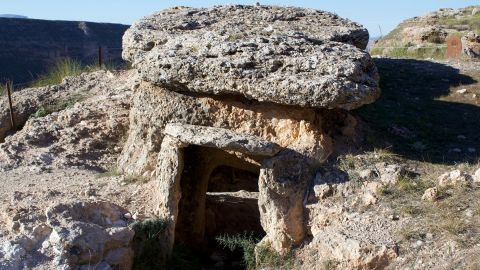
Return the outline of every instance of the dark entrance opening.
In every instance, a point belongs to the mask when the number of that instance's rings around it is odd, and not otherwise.
[[[258,205],[258,180],[260,167],[259,158],[235,152],[229,152],[219,149],[196,146],[190,146],[184,149],[184,168],[180,182],[181,188],[181,198],[179,204],[179,209],[175,232],[175,244],[188,247],[200,256],[203,266],[230,269],[242,269],[242,251],[238,250],[233,252],[221,246],[215,238],[226,235],[232,236],[248,233],[260,238],[266,235],[260,223],[260,215]]]

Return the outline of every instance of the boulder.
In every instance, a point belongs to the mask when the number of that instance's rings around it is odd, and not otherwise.
[[[309,9],[260,6],[223,6],[207,9],[179,8],[162,11],[137,22],[124,35],[124,58],[132,62],[133,66],[138,69],[143,80],[174,91],[190,92],[206,95],[239,96],[253,100],[306,107],[353,109],[372,102],[379,96],[378,73],[370,56],[364,50],[368,35],[367,31],[358,25],[330,13]]]
[[[480,183],[480,168],[476,170],[473,176],[473,179],[475,183]]]
[[[448,172],[443,174],[438,177],[438,185],[441,187],[466,187],[470,185],[472,181],[473,180],[471,175],[470,175],[465,172],[458,170],[453,170],[455,171]]]
[[[430,188],[426,190],[422,196],[422,200],[430,201],[432,202],[437,200],[438,196],[438,189],[434,187],[435,188]]]
[[[476,59],[480,58],[480,36],[473,32],[470,32],[461,38],[463,54],[468,57]]]
[[[114,204],[107,202],[89,202],[73,201],[75,202],[57,204],[50,207],[46,210],[47,222],[49,226],[53,229],[49,237],[49,241],[55,252],[56,257],[55,260],[58,265],[67,265],[71,267],[86,265],[93,266],[99,264],[105,264],[104,259],[108,261],[112,267],[117,267],[120,269],[130,269],[133,261],[133,256],[129,255],[133,252],[130,247],[130,243],[133,239],[134,231],[127,226],[127,222],[124,218],[126,210]],[[117,253],[125,254],[121,259]]]

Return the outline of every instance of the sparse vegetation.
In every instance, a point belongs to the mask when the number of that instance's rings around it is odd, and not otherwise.
[[[135,175],[129,175],[124,178],[124,182],[128,184],[136,184],[134,183],[140,184],[147,183],[149,180],[149,178],[147,177]]]
[[[146,219],[148,220],[134,222],[130,226],[135,232],[135,241],[140,244],[136,251],[133,269],[137,270],[158,269],[164,269],[164,263],[162,260],[158,260],[158,256],[163,250],[162,242],[159,238],[165,231],[167,223],[161,219]]]
[[[32,87],[39,87],[51,85],[60,84],[65,77],[72,76],[77,76],[84,72],[91,72],[99,69],[98,66],[84,66],[78,61],[68,58],[61,60],[54,65],[47,73],[39,77],[32,85]]]
[[[398,58],[415,59],[429,59],[427,58],[436,59],[444,59],[446,52],[446,47],[411,47],[406,44],[400,44],[391,48],[384,48],[380,47],[374,48],[369,52],[373,55],[382,55],[390,57]]]
[[[256,243],[260,241],[260,239],[256,238],[253,233],[249,233],[245,232],[246,233],[235,235],[223,235],[216,237],[217,242],[219,242],[223,247],[227,248],[231,251],[235,251],[237,249],[242,249],[243,253],[243,257],[244,263],[247,269],[251,270],[252,269],[256,269],[255,250]]]
[[[110,166],[103,172],[98,174],[97,177],[98,178],[111,177],[120,176],[121,174],[120,170],[115,166]]]
[[[223,235],[216,238],[219,243],[226,248],[232,251],[242,248],[245,267],[250,270],[255,269],[292,269],[294,264],[293,253],[291,252],[283,256],[274,251],[270,247],[261,245],[257,247],[255,257],[255,248],[260,239],[256,238],[253,233],[242,233],[244,234],[232,235]]]
[[[52,113],[64,110],[65,109],[71,108],[78,102],[84,99],[84,96],[80,95],[75,95],[65,100],[59,101],[53,104],[49,104],[42,106],[39,108],[37,110],[33,115],[34,118],[44,117]]]
[[[338,261],[332,259],[328,259],[328,260],[323,261],[322,266],[322,270],[332,270],[337,268],[338,262]]]

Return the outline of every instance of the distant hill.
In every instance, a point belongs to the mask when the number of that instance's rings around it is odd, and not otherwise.
[[[473,6],[459,9],[442,9],[432,12],[420,17],[416,17],[406,20],[400,24],[391,32],[388,35],[377,41],[371,47],[369,52],[373,55],[381,55],[398,57],[419,58],[444,58],[446,51],[446,42],[449,37],[462,37],[471,32],[480,34],[480,6]]]
[[[121,61],[122,36],[129,26],[118,24],[99,23],[70,21],[57,21],[11,18],[0,18],[0,72],[0,83],[11,80],[15,83],[20,83],[30,81],[46,71],[50,67],[63,58],[74,58],[86,64],[96,64],[99,46],[103,47],[106,60],[114,62]]]
[[[24,19],[28,19],[28,17],[27,16],[12,14],[0,14],[0,18],[11,18]]]

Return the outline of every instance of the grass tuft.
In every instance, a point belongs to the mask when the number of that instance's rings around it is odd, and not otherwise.
[[[39,77],[32,85],[32,87],[41,87],[51,85],[61,84],[64,78],[70,76],[77,76],[85,72],[90,72],[100,69],[96,66],[86,66],[82,65],[79,61],[68,58],[65,58],[56,63],[47,73]]]

